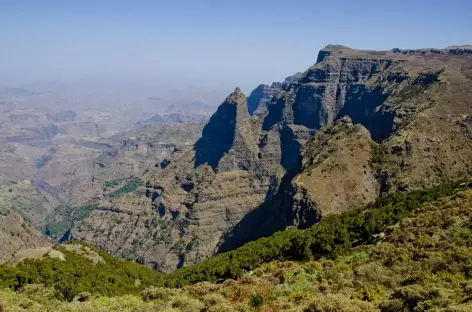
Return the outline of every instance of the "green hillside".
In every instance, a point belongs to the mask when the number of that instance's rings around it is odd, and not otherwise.
[[[96,261],[66,246],[61,246],[56,249],[64,254],[66,261],[50,258],[27,260],[15,266],[7,264],[0,266],[0,280],[4,290],[0,292],[1,306],[6,311],[95,311],[99,306],[101,311],[363,311],[470,311],[472,302],[472,190],[464,186],[448,184],[427,190],[387,197],[362,209],[325,218],[322,222],[305,231],[297,230],[284,231],[248,244],[231,252],[218,255],[196,265],[165,275],[157,273],[141,265],[116,259],[99,250],[88,248],[104,260]],[[184,286],[180,288],[166,288],[171,286]]]

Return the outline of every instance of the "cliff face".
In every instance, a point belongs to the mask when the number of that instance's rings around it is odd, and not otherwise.
[[[259,86],[247,100],[238,88],[226,99],[204,128],[202,136],[191,152],[175,152],[166,168],[151,168],[141,179],[146,182],[146,190],[101,203],[100,207],[72,231],[73,237],[91,242],[118,256],[138,259],[163,271],[169,271],[179,266],[194,263],[217,251],[228,250],[248,240],[291,225],[306,227],[328,214],[340,212],[369,202],[385,192],[425,186],[466,175],[472,163],[472,128],[469,116],[472,111],[471,80],[472,56],[464,49],[462,54],[452,49],[437,52],[360,51],[338,46],[329,46],[320,52],[317,63],[303,74],[290,77],[283,83],[274,83],[271,87]]]
[[[467,74],[472,62],[472,55],[462,53],[460,57],[448,50],[412,52],[406,53],[357,51],[349,49],[330,48],[320,53],[321,62],[310,69],[293,92],[296,105],[290,105],[294,111],[294,123],[321,129],[303,148],[300,172],[284,192],[282,202],[288,225],[292,223],[299,226],[308,226],[322,216],[366,204],[386,192],[410,190],[470,176],[470,171],[472,153],[468,117],[472,110],[472,96],[465,91],[472,88],[472,82]]]
[[[270,86],[262,84],[252,91],[248,98],[247,97],[248,108],[250,115],[262,117],[267,113],[267,107],[272,99],[277,94],[290,86],[290,84],[300,78],[304,74],[300,73],[287,77],[283,82],[273,82]]]
[[[251,115],[259,116],[263,116],[267,110],[267,106],[270,102],[272,98],[277,93],[282,89],[276,84],[274,87],[266,85],[261,84],[255,89],[251,93],[247,99],[248,103],[248,110]]]

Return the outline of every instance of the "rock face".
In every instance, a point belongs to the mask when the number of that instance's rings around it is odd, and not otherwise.
[[[280,88],[268,86],[268,85],[261,84],[257,88],[252,91],[247,100],[248,102],[248,110],[251,115],[261,116],[265,114],[267,109],[267,106],[272,98],[277,92],[281,90]]]
[[[225,171],[244,169],[249,169],[257,151],[257,124],[252,124],[248,111],[247,100],[238,87],[219,107],[203,130],[202,136],[195,145],[195,167],[206,163],[214,169],[220,168],[220,170]]]
[[[282,91],[286,88],[290,86],[290,84],[300,78],[304,74],[300,73],[287,77],[283,82],[273,82],[270,86],[262,84],[252,91],[247,100],[248,109],[250,114],[256,116],[263,117],[267,112],[267,107],[272,99],[277,93]]]
[[[247,100],[238,88],[223,103],[204,128],[202,136],[191,152],[176,151],[165,166],[150,169],[141,179],[146,182],[146,190],[101,203],[99,208],[71,231],[73,238],[89,241],[117,256],[135,259],[165,271],[196,262],[218,251],[228,250],[249,240],[289,226],[307,227],[327,215],[363,205],[387,192],[421,187],[469,175],[472,164],[472,101],[471,88],[472,56],[465,47],[434,51],[430,49],[404,53],[395,49],[391,51],[361,51],[331,44],[319,53],[318,62],[304,73],[290,77],[283,83],[257,87]]]

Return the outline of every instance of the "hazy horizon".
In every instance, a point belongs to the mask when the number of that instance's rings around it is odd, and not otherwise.
[[[78,2],[52,1],[3,1],[0,5],[0,40],[2,44],[0,51],[0,83],[10,85],[49,81],[77,81],[95,78],[99,81],[127,79],[137,84],[163,84],[174,87],[204,86],[209,89],[216,88],[233,89],[239,85],[247,94],[259,84],[279,81],[296,72],[305,70],[315,63],[318,51],[329,43],[342,44],[356,48],[386,50],[394,48],[443,48],[451,45],[472,44],[472,33],[469,19],[472,5],[469,1],[395,1],[391,3],[338,1],[330,3],[323,1],[243,1],[233,3],[184,1],[159,2],[155,1],[82,1]]]

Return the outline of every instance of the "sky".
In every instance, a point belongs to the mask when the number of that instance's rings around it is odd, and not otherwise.
[[[384,1],[358,0],[334,1],[274,0],[270,1],[246,0],[233,1],[215,0],[122,1],[118,0],[55,0],[0,0],[0,82],[10,84],[38,81],[78,79],[85,77],[100,77],[97,79],[115,79],[128,76],[137,81],[159,81],[171,84],[241,86],[246,93],[259,84],[282,80],[287,76],[306,69],[315,63],[318,51],[328,44],[343,44],[354,48],[375,49],[442,47],[460,44],[472,44],[472,0],[404,0]]]

